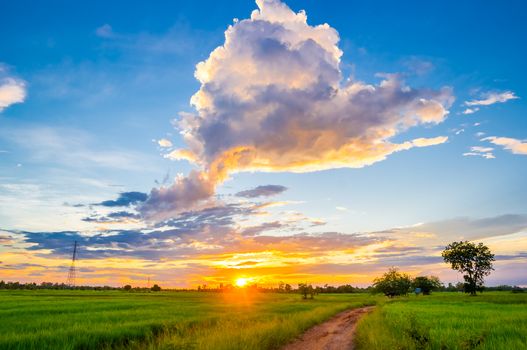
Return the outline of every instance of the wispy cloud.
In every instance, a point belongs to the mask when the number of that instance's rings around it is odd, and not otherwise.
[[[137,204],[143,202],[147,199],[147,194],[140,192],[133,191],[131,192],[121,192],[116,200],[107,200],[102,202],[97,205],[108,207],[116,207],[129,206],[133,204]]]
[[[491,136],[492,137],[487,137],[481,140],[483,141],[487,141],[497,145],[501,146],[505,149],[510,151],[515,154],[523,155],[527,155],[527,141],[512,138]]]
[[[466,108],[462,113],[466,115],[475,113],[475,112],[479,111],[479,108]]]
[[[445,136],[437,136],[439,137],[429,138],[418,138],[411,141],[412,145],[416,147],[425,147],[442,144],[447,142],[449,137]]]
[[[527,228],[527,215],[523,214],[507,214],[492,217],[480,218],[476,219],[468,217],[461,217],[420,224],[418,226],[396,229],[392,232],[398,232],[402,237],[406,236],[410,239],[413,234],[428,233],[434,233],[433,238],[436,241],[438,236],[442,241],[447,242],[460,239],[479,240],[491,237],[498,237],[510,235],[520,232],[524,232]],[[382,231],[380,235],[389,236],[388,232]],[[424,234],[423,239],[429,239]]]
[[[287,187],[279,185],[262,185],[252,189],[239,192],[235,194],[240,197],[251,198],[261,197],[263,196],[267,197],[279,194],[287,190]]]
[[[488,106],[497,103],[503,103],[507,101],[520,98],[513,93],[515,92],[509,91],[502,92],[487,92],[482,94],[482,98],[480,99],[465,101],[465,106]],[[473,110],[468,109],[464,112],[471,111],[477,111],[477,108]],[[468,112],[464,114],[469,114]]]
[[[82,130],[71,128],[40,126],[29,126],[24,128],[0,129],[0,136],[18,147],[29,152],[29,159],[36,162],[45,162],[49,164],[60,164],[67,167],[73,167],[78,170],[87,168],[102,167],[109,169],[142,170],[148,169],[148,155],[124,149],[116,149],[100,148],[92,135]]]
[[[113,31],[112,27],[108,24],[103,24],[103,25],[97,28],[96,28],[95,32],[97,36],[104,38],[110,38],[115,37],[115,33]]]
[[[488,159],[494,159],[495,157],[492,153],[494,149],[490,147],[486,147],[474,146],[470,148],[470,152],[463,153],[463,156],[477,156],[482,157]]]

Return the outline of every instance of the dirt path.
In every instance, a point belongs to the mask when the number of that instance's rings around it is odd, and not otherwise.
[[[297,340],[285,346],[282,350],[340,350],[353,349],[353,334],[355,330],[357,321],[365,314],[372,311],[375,306],[370,306],[362,308],[347,310],[338,314],[327,321],[308,330]]]

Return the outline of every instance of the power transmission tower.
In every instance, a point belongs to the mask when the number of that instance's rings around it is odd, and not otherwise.
[[[75,265],[77,250],[77,241],[75,241],[74,246],[72,257],[72,261],[71,265],[69,269],[67,283],[70,287],[75,287],[76,271]]]

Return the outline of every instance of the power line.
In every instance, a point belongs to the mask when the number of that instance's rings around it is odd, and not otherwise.
[[[72,260],[71,265],[69,269],[67,281],[67,285],[71,287],[75,287],[76,279],[76,269],[75,264],[77,252],[77,241],[74,242],[74,247],[72,256]]]

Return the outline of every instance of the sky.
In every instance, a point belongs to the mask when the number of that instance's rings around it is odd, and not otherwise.
[[[292,283],[368,285],[392,265],[412,275],[438,275],[444,283],[463,280],[442,261],[441,251],[451,241],[466,240],[486,243],[496,255],[495,270],[487,279],[487,285],[510,284],[527,285],[527,103],[525,2],[519,1],[420,2],[308,0],[206,1],[85,2],[52,1],[45,3],[0,1],[0,280],[66,282],[74,242],[78,240],[77,284],[146,286],[148,280],[167,287],[229,284],[241,277],[264,286]]]

